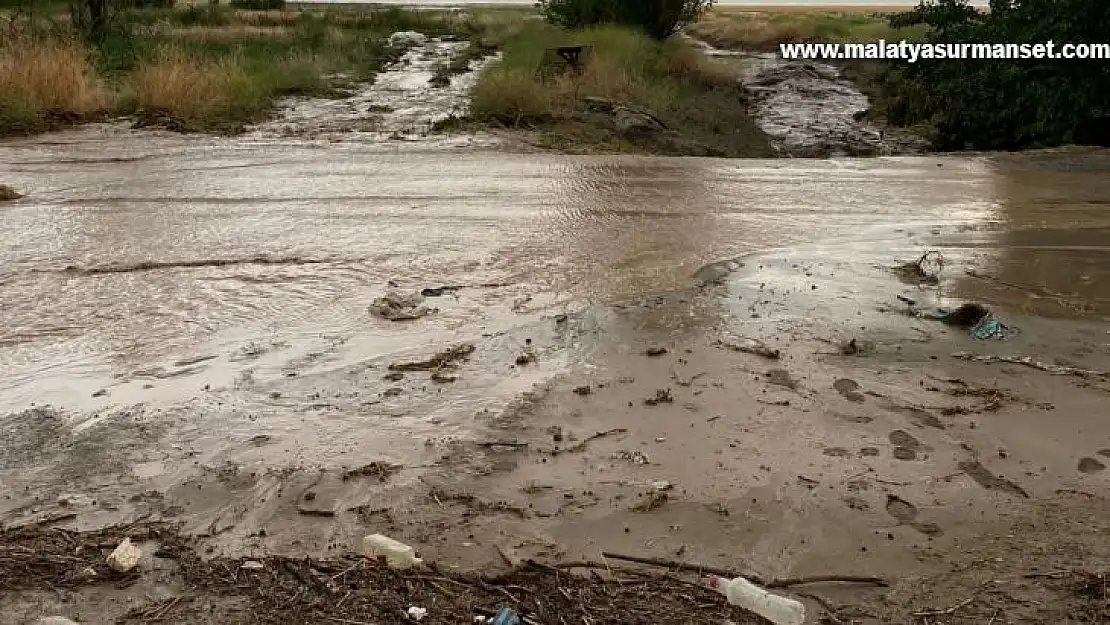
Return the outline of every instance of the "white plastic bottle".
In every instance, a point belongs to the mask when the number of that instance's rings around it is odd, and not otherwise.
[[[741,577],[730,580],[713,575],[709,575],[710,586],[727,597],[728,602],[757,614],[777,625],[803,625],[805,620],[805,605],[795,600],[773,594]]]
[[[380,534],[364,536],[362,544],[364,555],[369,558],[376,558],[380,556],[384,556],[389,567],[397,569],[408,569],[422,564],[423,562],[420,558],[416,557],[415,550],[410,546]]]

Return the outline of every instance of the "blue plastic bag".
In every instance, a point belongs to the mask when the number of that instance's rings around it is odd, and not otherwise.
[[[491,625],[520,625],[520,619],[516,613],[509,607],[504,607],[496,615]]]

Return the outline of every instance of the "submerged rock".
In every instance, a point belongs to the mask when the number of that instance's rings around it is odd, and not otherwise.
[[[392,47],[409,47],[423,45],[427,42],[428,37],[422,33],[414,31],[400,31],[392,34],[389,39],[389,45]]]
[[[0,184],[0,201],[10,201],[19,199],[23,197],[23,195],[17,192],[9,186]]]
[[[391,291],[382,297],[375,299],[370,306],[371,313],[379,317],[392,321],[415,320],[430,314],[433,310],[423,305],[423,296],[417,293],[401,293],[397,291]]]

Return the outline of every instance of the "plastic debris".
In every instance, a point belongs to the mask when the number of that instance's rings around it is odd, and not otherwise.
[[[23,197],[22,195],[9,186],[0,184],[0,201],[11,201],[19,199]]]
[[[491,625],[520,625],[520,618],[510,607],[503,607],[495,616],[491,622]]]
[[[31,625],[78,625],[75,621],[61,616],[52,616],[50,617],[44,617],[32,622]]]
[[[241,569],[252,570],[260,570],[264,568],[264,564],[257,561],[250,560],[243,562],[240,566]]]
[[[939,320],[947,324],[968,329],[972,336],[979,339],[1002,339],[1013,333],[1014,329],[997,319],[989,309],[979,304],[970,303],[964,304],[953,310],[941,308],[925,314],[931,318]]]
[[[708,579],[710,587],[727,597],[729,603],[750,611],[766,619],[775,625],[802,625],[805,621],[805,606],[796,600],[771,593],[740,576],[730,580],[711,574]]]
[[[413,606],[408,609],[406,613],[409,618],[416,621],[420,621],[428,615],[428,609],[421,607]]]
[[[1007,327],[992,316],[989,315],[985,317],[971,329],[971,333],[974,337],[979,339],[998,338],[1004,338]]]
[[[138,565],[142,557],[142,550],[132,544],[129,538],[125,538],[107,558],[107,563],[109,567],[118,572],[123,573],[129,572]]]
[[[406,569],[421,565],[424,561],[416,556],[414,549],[410,546],[380,534],[374,534],[363,537],[363,551],[366,557],[373,559],[384,557],[388,566],[395,569]]]

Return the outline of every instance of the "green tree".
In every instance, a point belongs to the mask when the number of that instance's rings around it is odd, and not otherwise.
[[[543,15],[550,21],[566,28],[575,29],[602,24],[617,24],[638,27],[652,37],[661,40],[670,36],[686,25],[697,21],[716,0],[539,0],[537,5]]]
[[[880,81],[889,119],[898,125],[929,124],[935,131],[934,142],[939,149],[1016,149],[1034,146],[1048,146],[1077,142],[1110,145],[1110,59],[1028,59],[922,59],[912,64],[899,62],[888,67]],[[891,17],[892,26],[927,24],[932,28],[927,43],[942,44],[982,43],[995,44],[1042,44],[1052,40],[1058,53],[1064,44],[1105,43],[1110,32],[1110,3],[1103,0],[991,0],[989,13],[981,12],[963,0],[926,0],[911,12]]]

